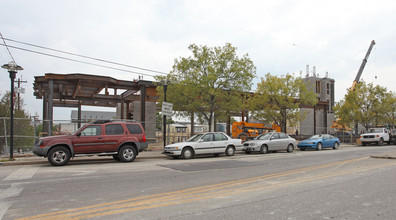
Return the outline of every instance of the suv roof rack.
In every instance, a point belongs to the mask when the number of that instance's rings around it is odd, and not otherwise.
[[[133,120],[119,119],[109,119],[107,120],[97,120],[90,123],[91,124],[102,124],[114,122],[125,122],[136,123],[138,122]]]

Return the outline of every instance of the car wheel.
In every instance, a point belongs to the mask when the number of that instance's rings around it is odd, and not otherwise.
[[[266,145],[262,145],[260,149],[260,153],[263,154],[269,153],[268,152],[268,146]]]
[[[380,139],[377,143],[378,146],[382,146],[384,141],[383,138],[380,138]]]
[[[337,150],[339,146],[339,144],[340,143],[336,142],[335,141],[333,149]]]
[[[233,156],[235,154],[235,150],[233,146],[229,146],[227,147],[225,152],[227,156]]]
[[[289,144],[287,148],[287,152],[290,153],[294,151],[294,147],[293,144]]]
[[[119,151],[118,156],[122,162],[132,162],[136,157],[136,151],[134,147],[130,145],[126,145],[122,147],[121,148]]]
[[[69,150],[65,147],[61,146],[59,146],[51,149],[48,154],[48,161],[54,166],[60,166],[64,165],[70,160],[71,154]]]
[[[120,159],[118,155],[112,155],[113,159],[118,160],[116,161],[120,161]]]
[[[184,148],[182,152],[182,157],[185,159],[190,159],[192,158],[194,154],[193,155],[193,150],[190,148]]]
[[[322,150],[322,143],[319,142],[317,145],[316,151],[317,149],[318,151]]]
[[[300,148],[301,151],[305,151],[307,149],[303,148]]]

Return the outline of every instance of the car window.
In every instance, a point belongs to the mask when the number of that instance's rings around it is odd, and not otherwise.
[[[220,133],[216,133],[214,134],[215,140],[216,141],[221,141],[228,140],[228,139],[224,134]]]
[[[272,133],[264,133],[266,134],[262,134],[255,139],[262,140],[268,140],[270,138],[271,134]]]
[[[93,126],[89,126],[85,128],[85,129],[81,131],[81,136],[96,136],[101,135],[101,126],[99,125],[91,125]]]
[[[279,134],[278,133],[274,133],[271,138],[272,139],[280,139],[279,136]]]
[[[279,133],[280,139],[285,139],[289,137],[284,133]]]
[[[124,130],[122,126],[123,125],[117,124],[110,124],[105,126],[105,131],[106,135],[118,135],[123,134]]]
[[[204,142],[214,141],[213,140],[213,134],[207,134],[202,138]]]
[[[140,125],[136,124],[127,124],[127,126],[126,124],[127,128],[131,134],[140,134],[142,133],[142,129]]]

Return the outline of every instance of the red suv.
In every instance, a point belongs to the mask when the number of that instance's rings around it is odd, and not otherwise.
[[[73,156],[88,154],[89,155],[112,156],[115,160],[126,162],[132,162],[138,154],[140,152],[148,148],[146,141],[145,133],[143,127],[139,123],[131,121],[121,121],[103,120],[101,121],[96,121],[84,126],[72,134],[70,135],[55,136],[43,137],[37,140],[33,148],[33,153],[39,156],[48,157],[48,160],[52,165],[57,166],[65,165]]]

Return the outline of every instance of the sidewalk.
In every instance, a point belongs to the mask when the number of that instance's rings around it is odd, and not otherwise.
[[[37,164],[46,164],[50,165],[47,159],[47,158],[37,156],[32,153],[29,153],[25,154],[14,154],[14,161],[8,161],[9,157],[0,157],[0,167],[3,166],[30,165]],[[92,161],[101,162],[110,161],[114,161],[114,159],[110,156],[79,156],[70,159],[70,162],[81,161],[81,162],[85,161],[89,161],[94,162]],[[165,158],[168,156],[161,154],[163,152],[159,150],[155,150],[153,151],[146,151],[140,152],[136,159],[140,159],[144,158],[149,159],[161,158]]]

